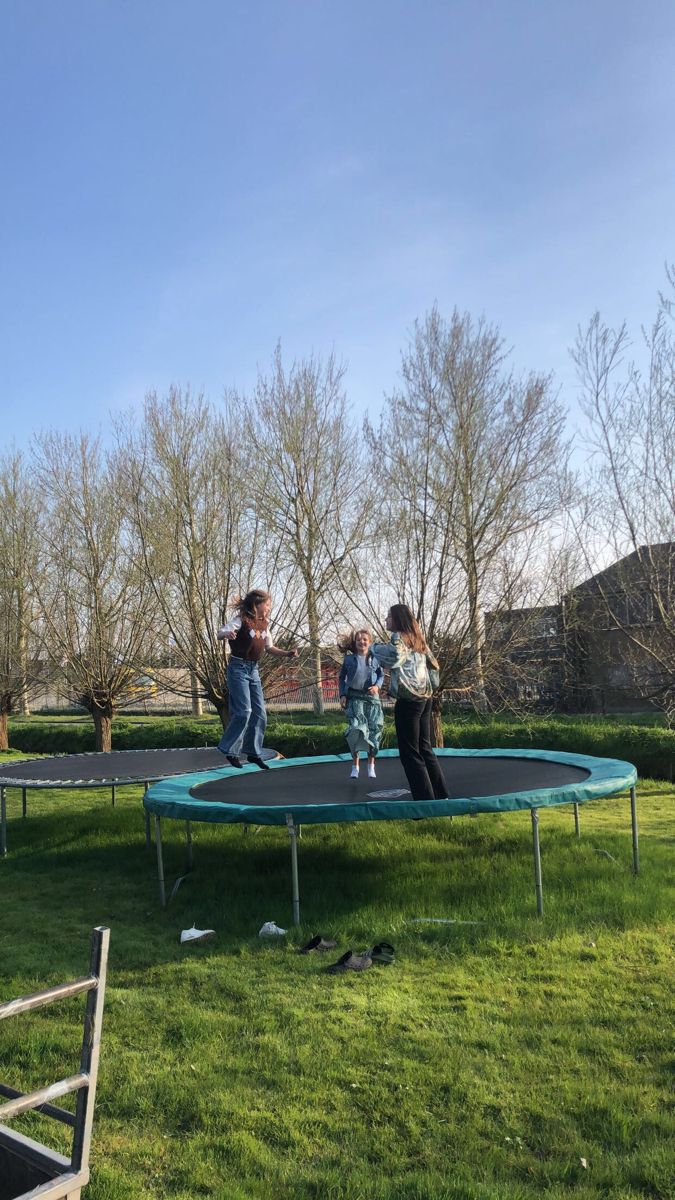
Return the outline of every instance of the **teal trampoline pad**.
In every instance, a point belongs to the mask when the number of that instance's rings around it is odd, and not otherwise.
[[[298,823],[306,824],[432,817],[541,808],[570,803],[583,803],[632,788],[638,776],[635,767],[627,762],[556,751],[534,750],[442,750],[437,751],[448,787],[448,798],[425,802],[413,802],[397,751],[384,751],[377,757],[377,780],[368,779],[364,768],[358,780],[350,779],[351,756],[347,754],[272,761],[269,772],[250,766],[241,771],[227,766],[221,770],[185,775],[163,780],[150,788],[144,799],[146,810],[160,816],[208,823],[287,824],[289,815]]]

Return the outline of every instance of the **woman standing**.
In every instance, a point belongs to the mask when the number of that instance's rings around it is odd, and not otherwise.
[[[413,800],[422,801],[447,798],[447,787],[431,743],[431,727],[432,687],[429,670],[438,670],[438,664],[428,647],[419,624],[407,605],[397,604],[390,607],[384,627],[392,634],[390,642],[373,644],[372,651],[383,665],[390,668],[390,693],[396,700],[394,714],[400,759],[410,786]]]
[[[219,628],[217,634],[218,639],[229,639],[230,653],[227,671],[230,720],[218,747],[232,766],[239,768],[243,766],[239,756],[240,751],[246,754],[248,761],[263,769],[270,769],[262,758],[263,740],[267,722],[267,715],[258,667],[258,663],[265,650],[275,656],[292,658],[297,656],[297,650],[285,650],[274,646],[269,627],[271,600],[269,593],[261,589],[254,589],[236,603],[238,614],[233,620]]]

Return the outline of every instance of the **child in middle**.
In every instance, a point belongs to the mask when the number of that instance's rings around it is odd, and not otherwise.
[[[351,778],[356,779],[359,775],[359,754],[364,751],[368,754],[368,778],[376,778],[375,759],[380,743],[384,721],[384,715],[379,691],[384,679],[384,670],[371,651],[371,637],[368,630],[362,629],[353,632],[338,643],[338,647],[345,655],[339,678],[340,703],[346,713],[349,722],[345,734],[352,756]]]

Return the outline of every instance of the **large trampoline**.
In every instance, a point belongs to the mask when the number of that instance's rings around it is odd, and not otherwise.
[[[577,837],[580,831],[579,805],[630,790],[634,873],[639,870],[635,767],[628,762],[546,750],[462,750],[438,750],[449,791],[449,799],[413,802],[397,751],[382,751],[377,760],[377,780],[348,778],[349,754],[272,761],[270,771],[222,769],[207,776],[197,773],[164,780],[147,790],[143,805],[155,819],[160,901],[166,907],[161,828],[162,817],[186,822],[187,871],[193,866],[192,822],[256,825],[286,825],[290,837],[293,923],[300,923],[297,847],[298,828],[304,824],[410,819],[527,810],[531,812],[536,900],[539,915],[543,914],[543,894],[539,837],[539,809],[573,804]]]
[[[146,791],[151,783],[172,776],[198,772],[208,772],[222,768],[225,756],[215,747],[190,747],[115,751],[46,756],[42,758],[13,761],[0,766],[0,856],[5,856],[7,848],[6,789],[10,787],[20,788],[22,793],[22,817],[27,816],[27,792],[32,789],[75,789],[110,788],[113,807],[118,786],[142,785]],[[278,758],[278,751],[266,748],[262,753],[265,759]],[[146,813],[146,840],[149,844],[149,817]]]

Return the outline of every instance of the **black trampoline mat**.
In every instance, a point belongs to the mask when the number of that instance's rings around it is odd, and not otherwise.
[[[371,794],[394,789],[406,789],[408,794],[398,797],[403,800],[410,799],[408,784],[398,756],[377,759],[375,780],[367,778],[366,761],[362,761],[358,781],[350,778],[351,760],[311,763],[214,778],[195,785],[188,792],[194,799],[235,805],[260,807],[273,806],[285,807],[302,805],[360,803],[389,798]],[[590,771],[558,762],[534,759],[489,756],[483,757],[455,755],[438,759],[448,787],[447,796],[451,799],[503,795],[579,784],[589,778]]]
[[[215,747],[206,747],[130,750],[51,756],[38,759],[16,761],[0,766],[0,786],[71,786],[75,784],[95,786],[102,784],[152,782],[177,775],[220,769],[228,765],[224,755]],[[278,751],[264,748],[262,758],[273,759],[278,757]]]

